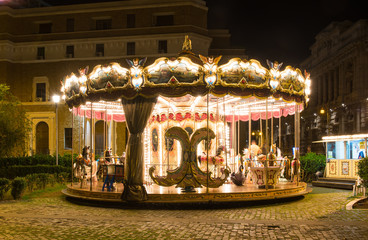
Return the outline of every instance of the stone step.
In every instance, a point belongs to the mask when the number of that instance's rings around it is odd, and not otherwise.
[[[341,182],[323,181],[319,180],[317,181],[312,181],[312,186],[325,187],[332,188],[345,189],[352,190],[355,183],[345,182]]]
[[[350,183],[355,183],[356,181],[356,179],[350,178],[318,178],[318,181],[331,182],[335,182]]]

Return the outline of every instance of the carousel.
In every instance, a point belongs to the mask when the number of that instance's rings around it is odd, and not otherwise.
[[[91,120],[97,119],[105,121],[103,138],[104,146],[101,156],[97,159],[96,148],[93,139],[93,124],[82,129],[89,132],[89,147],[84,139],[78,158],[72,160],[72,175],[77,178],[63,191],[65,195],[76,198],[102,201],[157,202],[249,201],[300,196],[306,194],[310,191],[305,183],[299,181],[300,170],[299,157],[299,128],[300,113],[307,104],[310,91],[310,75],[288,66],[281,71],[282,63],[267,61],[269,68],[265,68],[256,60],[248,60],[233,58],[223,65],[219,65],[221,57],[208,57],[193,54],[190,39],[186,36],[181,53],[175,58],[161,58],[154,60],[152,64],[145,66],[146,58],[127,60],[127,64],[112,63],[105,65],[96,65],[89,74],[87,68],[79,70],[78,76],[72,73],[63,80],[61,90],[66,103],[72,111],[72,116]],[[280,151],[282,118],[294,114],[295,133],[293,156],[283,156]],[[120,157],[116,153],[114,140],[118,133],[111,128],[112,122],[125,122],[129,133],[126,143],[126,150]]]

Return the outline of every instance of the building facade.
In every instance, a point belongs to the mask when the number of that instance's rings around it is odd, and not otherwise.
[[[70,152],[73,146],[74,153],[79,152],[82,146],[91,144],[88,130],[92,123],[95,137],[92,144],[98,148],[104,124],[100,121],[92,122],[88,119],[75,117],[72,124],[72,114],[62,101],[56,105],[52,100],[52,96],[60,93],[60,81],[68,74],[86,66],[93,68],[95,65],[116,62],[127,66],[125,59],[148,57],[147,65],[155,58],[176,56],[181,50],[185,35],[189,35],[192,42],[193,52],[204,55],[224,55],[224,61],[234,56],[244,57],[244,49],[230,49],[230,32],[225,29],[208,30],[207,25],[207,8],[204,0],[157,0],[153,1],[145,0],[132,0],[111,2],[27,8],[14,8],[14,6],[0,6],[0,83],[4,83],[10,86],[11,92],[20,99],[33,124],[30,138],[28,154],[42,153],[51,154],[56,153],[56,144],[60,154]],[[124,123],[112,122],[108,124],[109,134],[114,134],[113,140],[109,143],[115,154],[121,155],[125,151],[126,128]]]
[[[312,151],[322,153],[325,151],[322,144],[312,144],[313,141],[321,140],[321,136],[332,135],[344,135],[368,132],[368,90],[367,86],[368,82],[368,20],[364,19],[356,22],[345,21],[341,22],[333,22],[320,32],[315,38],[315,42],[311,47],[311,56],[302,63],[303,69],[307,69],[311,73],[312,85],[312,91],[309,104],[305,111],[302,114],[301,144],[305,153],[310,145]]]

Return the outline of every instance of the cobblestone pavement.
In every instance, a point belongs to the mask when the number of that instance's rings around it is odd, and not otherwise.
[[[351,191],[315,187],[312,192],[303,198],[295,199],[293,201],[256,204],[244,203],[220,205],[207,205],[178,206],[168,205],[142,206],[138,208],[123,206],[100,207],[93,205],[83,205],[68,201],[64,196],[33,198],[29,200],[0,202],[0,239],[146,239],[368,239],[368,210],[345,210],[345,206],[351,199]]]

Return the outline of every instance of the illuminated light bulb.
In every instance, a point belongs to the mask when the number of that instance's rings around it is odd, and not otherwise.
[[[120,67],[120,65],[116,63],[114,63],[111,67],[112,69],[118,72],[118,74],[123,75],[127,75],[125,74],[129,71],[127,69]]]
[[[305,94],[308,95],[312,94],[311,93],[311,92],[310,88],[306,88],[305,90]]]
[[[59,103],[60,101],[60,96],[58,95],[54,95],[52,98],[54,103]]]
[[[178,65],[179,62],[176,60],[174,61],[168,61],[167,64],[172,68]]]
[[[305,80],[305,85],[307,85],[309,87],[311,84],[311,80],[308,78],[309,79]]]
[[[79,77],[78,81],[80,82],[78,83],[85,83],[87,81],[87,77],[84,75],[80,77]]]
[[[110,66],[106,66],[108,67],[103,67],[102,70],[105,74],[106,73],[110,72],[111,68]]]
[[[186,65],[186,67],[189,71],[196,72],[197,72],[199,68],[198,67],[183,59],[182,58],[180,62]]]
[[[248,68],[250,66],[249,62],[243,63],[245,62],[240,62],[240,66],[243,68]]]

